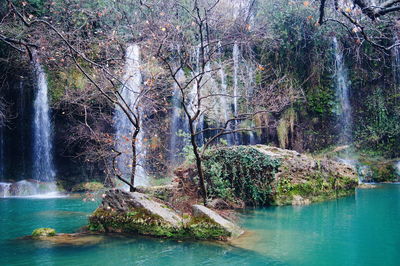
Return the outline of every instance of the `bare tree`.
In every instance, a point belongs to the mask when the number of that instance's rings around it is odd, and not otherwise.
[[[186,13],[192,23],[193,32],[191,37],[179,24],[173,27],[165,28],[158,26],[149,28],[157,40],[161,40],[160,44],[156,46],[156,55],[163,63],[168,72],[170,77],[179,89],[182,108],[186,116],[190,135],[190,142],[195,159],[199,183],[200,192],[205,205],[207,201],[207,191],[202,163],[204,152],[217,140],[226,135],[237,134],[241,132],[249,132],[264,128],[245,124],[246,121],[251,121],[261,114],[282,110],[286,106],[294,99],[286,90],[275,90],[285,78],[259,90],[258,101],[244,95],[240,95],[235,92],[221,91],[220,86],[216,85],[213,79],[221,68],[221,48],[232,47],[235,42],[234,35],[226,34],[220,35],[216,34],[216,25],[220,25],[221,32],[226,31],[227,24],[218,19],[218,10],[220,1],[199,1],[195,0],[192,6],[177,5],[176,9]],[[240,99],[242,107],[228,114],[215,125],[204,128],[198,126],[205,117],[211,117],[222,98],[235,102]],[[213,136],[202,143],[198,138],[206,132],[213,132]],[[186,78],[179,77],[184,70],[189,73]],[[193,59],[193,51],[198,54],[198,60]],[[165,24],[173,24],[170,20]],[[228,60],[228,64],[234,63]]]

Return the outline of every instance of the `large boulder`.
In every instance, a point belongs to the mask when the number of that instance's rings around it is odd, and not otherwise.
[[[204,206],[200,205],[193,205],[193,216],[199,218],[205,218],[211,220],[213,224],[214,223],[221,227],[227,232],[230,237],[238,237],[244,233],[244,231],[239,227],[233,223],[224,218],[214,211]]]
[[[214,239],[225,240],[231,237],[240,235],[239,230],[230,222],[215,214],[211,215],[194,215],[196,216],[185,215],[182,217],[174,210],[159,200],[155,200],[148,195],[137,192],[128,192],[117,189],[108,191],[103,196],[103,200],[100,206],[89,218],[89,229],[93,231],[104,232],[131,233],[161,237],[167,237],[181,239],[185,238],[202,239]]]
[[[110,190],[105,196],[101,206],[103,209],[120,211],[121,212],[128,212],[133,209],[140,210],[145,210],[149,215],[156,216],[160,217],[164,222],[168,223],[172,226],[178,228],[182,226],[182,218],[173,210],[166,205],[158,202],[152,199],[148,196],[144,194],[137,192],[132,193],[118,189],[116,190]]]

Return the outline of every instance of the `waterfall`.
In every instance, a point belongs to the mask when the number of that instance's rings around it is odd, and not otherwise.
[[[219,72],[221,83],[221,94],[226,95],[227,95],[227,91],[226,74],[223,66],[220,60],[219,65]],[[224,116],[225,122],[224,120],[224,124],[229,118],[229,114],[231,113],[229,109],[230,109],[227,101],[227,97],[222,96],[221,99],[221,110]],[[231,134],[228,134],[226,137],[227,142],[229,146],[233,145],[235,143]]]
[[[340,136],[340,144],[352,144],[352,110],[350,102],[350,92],[348,76],[348,71],[343,58],[343,53],[339,44],[335,37],[333,40],[335,63],[335,75],[334,73],[335,81],[335,87],[340,109],[339,110],[340,118],[339,116]]]
[[[234,85],[233,92],[233,108],[234,116],[237,116],[238,112],[238,97],[237,99],[238,93],[238,80],[239,60],[239,49],[237,43],[235,43],[233,47],[233,60],[234,66],[233,81]]]
[[[143,116],[143,112],[139,105],[139,96],[141,92],[141,86],[142,78],[140,68],[140,49],[138,45],[132,44],[127,47],[125,58],[126,58],[124,70],[124,86],[120,89],[120,93],[123,99],[132,110],[138,110],[141,118]],[[117,165],[122,175],[126,180],[130,180],[132,165],[132,154],[131,137],[134,131],[134,127],[126,115],[120,107],[116,106],[114,117],[114,124],[116,131],[116,150],[122,153],[117,160]],[[141,130],[137,138],[136,145],[137,162],[135,176],[135,186],[143,186],[148,185],[147,177],[144,166],[145,161],[146,151],[144,143],[143,128]]]
[[[180,131],[180,130],[184,132],[188,132],[187,119],[186,115],[181,113],[181,100],[179,86],[174,82],[174,89],[172,97],[172,105],[173,109],[172,113],[170,131],[171,136],[170,140],[169,149],[169,157],[171,161],[175,163],[179,157],[179,154],[185,144],[184,139],[176,134]],[[177,79],[180,83],[184,78],[184,73],[182,69],[180,69],[177,74]]]
[[[249,63],[246,63],[247,77],[246,88],[247,86],[247,99],[250,104],[251,104],[253,98],[254,90],[254,70],[253,66]],[[249,143],[250,145],[254,145],[257,144],[257,136],[253,131],[249,131]],[[253,120],[251,126],[254,127]],[[252,110],[248,110],[249,114],[251,111]]]
[[[235,118],[238,114],[238,81],[239,61],[239,48],[236,42],[235,41],[233,48],[233,62],[234,66],[233,81],[233,112]],[[235,144],[240,144],[239,141],[239,134],[234,133],[233,135]],[[236,120],[233,124],[234,128],[236,127],[237,122]]]
[[[34,60],[34,67],[36,78],[37,91],[35,97],[34,104],[33,137],[33,157],[34,161],[33,166],[33,177],[35,180],[46,181],[54,181],[55,171],[53,163],[52,148],[52,124],[50,119],[50,115],[48,99],[48,85],[45,71],[38,60]]]
[[[18,152],[20,153],[20,159],[21,157],[20,163],[21,171],[21,178],[25,178],[26,174],[26,163],[27,165],[26,159],[27,161],[26,154],[26,144],[25,146],[26,141],[25,136],[26,138],[25,125],[26,124],[25,117],[25,103],[26,105],[25,98],[25,90],[24,86],[25,84],[23,79],[21,78],[20,82],[19,83],[19,91],[18,116],[18,120],[19,148]]]
[[[188,105],[189,113],[190,111],[192,116],[193,116],[198,107],[197,100],[198,100],[197,89],[197,82],[198,78],[195,78],[191,87],[191,89],[188,93],[187,97],[189,102]],[[195,47],[192,58],[196,67],[196,69],[192,75],[194,77],[199,74],[201,70],[200,67],[200,45],[196,47]],[[204,130],[204,114],[201,114],[198,119],[196,124],[194,125],[196,128],[197,132]],[[204,144],[204,134],[202,133],[197,136],[198,145],[201,146]],[[200,86],[204,86],[203,82]],[[210,66],[204,66],[207,68]],[[204,70],[207,71],[207,69]]]

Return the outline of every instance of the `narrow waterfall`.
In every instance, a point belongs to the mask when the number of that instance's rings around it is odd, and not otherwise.
[[[334,38],[333,40],[335,63],[335,71],[334,75],[335,79],[335,85],[336,93],[339,104],[339,121],[340,133],[339,140],[340,144],[352,144],[352,108],[350,102],[350,90],[348,76],[348,71],[344,61],[343,53],[341,48],[336,38]]]
[[[198,96],[197,93],[197,85],[198,85],[196,81],[194,81],[192,86],[191,87],[191,91],[189,91],[187,97],[189,101],[189,103],[188,107],[190,112],[192,112],[192,116],[198,108],[197,103]],[[192,73],[193,77],[194,77],[200,73],[200,46],[196,46],[194,50],[192,58],[196,67],[196,69],[194,73]],[[197,124],[195,125],[197,132],[200,132],[204,130],[204,116],[202,113],[201,115],[198,119]],[[198,145],[201,146],[204,144],[204,134],[202,133],[197,136]]]
[[[124,70],[125,71],[124,80],[125,85],[120,90],[120,94],[128,106],[133,110],[139,109],[140,117],[143,117],[143,109],[142,111],[139,105],[138,98],[140,96],[142,79],[140,68],[140,49],[138,45],[132,44],[127,47],[125,56],[126,58]],[[122,153],[117,160],[117,165],[122,175],[126,180],[130,180],[132,165],[132,152],[131,137],[134,131],[134,127],[126,115],[120,107],[116,106],[114,117],[114,124],[116,132],[116,150]],[[135,186],[139,185],[142,186],[148,185],[148,179],[144,168],[146,152],[142,128],[138,136],[136,143],[136,148],[137,162],[135,176]]]
[[[240,54],[239,48],[236,42],[235,43],[233,47],[233,98],[233,113],[235,118],[238,114],[238,86],[239,56],[239,52]],[[234,140],[234,144],[236,145],[240,144],[239,138],[240,134],[235,133],[233,134]],[[235,128],[237,124],[235,120],[233,127]]]
[[[219,64],[219,72],[221,84],[220,90],[221,88],[221,94],[226,95],[228,95],[227,91],[226,74],[224,68],[224,67],[220,61]],[[224,118],[224,123],[229,119],[229,115],[231,112],[227,101],[227,97],[221,97],[221,111],[223,112]],[[229,146],[233,145],[234,144],[234,140],[232,135],[230,134],[229,133],[226,137],[227,142]]]
[[[25,84],[24,79],[21,79],[19,83],[19,88],[18,111],[18,126],[19,144],[18,151],[20,154],[20,159],[21,157],[20,164],[20,173],[21,171],[20,178],[22,179],[26,178],[27,174],[27,169],[26,164],[27,166],[26,145],[25,146],[26,140],[26,122],[25,103],[26,105]]]
[[[235,116],[238,114],[238,81],[239,61],[239,48],[236,42],[233,47],[233,60],[234,66],[233,81],[234,85],[233,90],[233,112]]]
[[[169,149],[169,157],[170,161],[174,163],[178,161],[180,152],[185,144],[184,139],[178,135],[178,131],[188,132],[188,126],[187,119],[186,115],[182,112],[181,103],[181,97],[179,87],[175,82],[174,84],[174,89],[172,97],[172,107],[173,107],[171,120],[170,131],[171,136],[170,140]],[[180,69],[177,74],[177,80],[181,82],[184,78],[184,73],[182,69]]]
[[[247,99],[249,103],[252,101],[254,92],[254,68],[250,63],[246,63],[247,77],[246,88],[247,86]],[[254,145],[257,144],[257,136],[253,131],[249,131],[249,143],[250,145]],[[251,126],[253,127],[254,125],[252,122]],[[248,110],[249,114],[251,111],[252,110]]]
[[[55,173],[52,151],[52,124],[50,118],[47,77],[45,72],[38,60],[34,60],[34,67],[36,78],[37,91],[35,96],[34,105],[33,135],[33,179],[41,181],[54,181]]]

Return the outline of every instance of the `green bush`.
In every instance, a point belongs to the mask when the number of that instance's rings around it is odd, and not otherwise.
[[[204,157],[204,170],[208,193],[211,198],[220,198],[231,201],[238,199],[243,200],[246,204],[255,206],[260,205],[267,205],[271,202],[272,194],[272,184],[276,172],[280,165],[280,161],[275,159],[251,147],[235,147],[211,150],[207,152]]]

